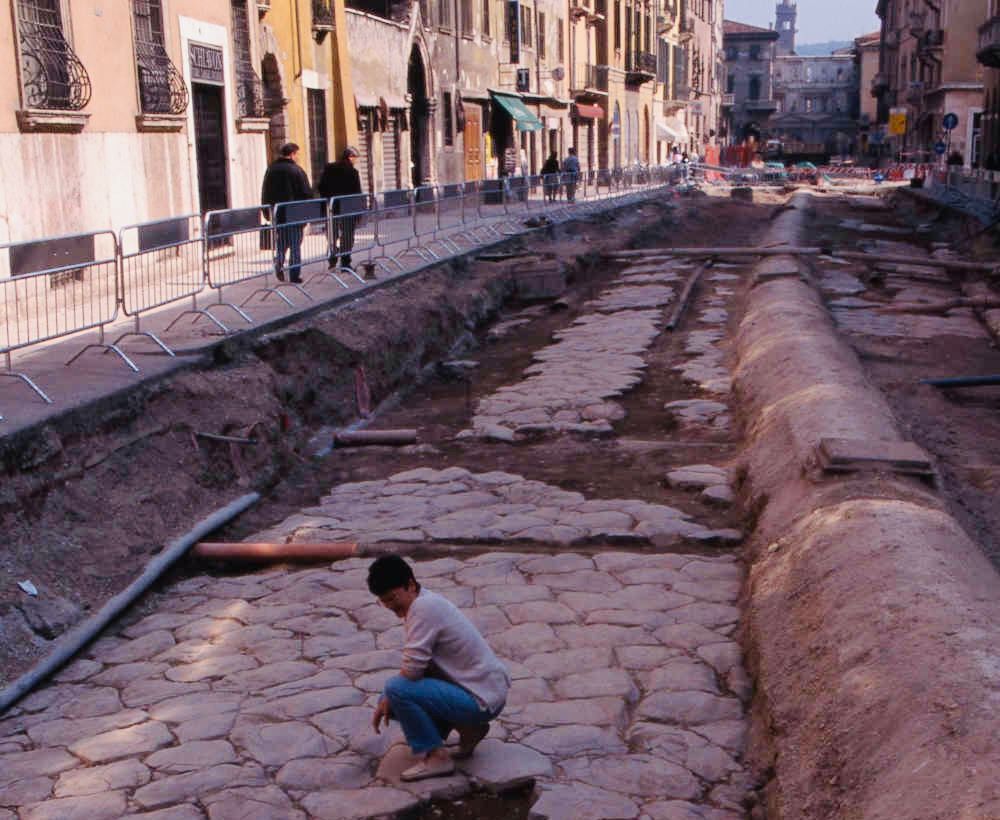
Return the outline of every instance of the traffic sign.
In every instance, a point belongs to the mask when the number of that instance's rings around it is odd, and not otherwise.
[[[947,148],[946,144],[942,141],[937,141],[934,146],[934,150],[937,155],[942,156],[946,153]]]
[[[905,135],[907,130],[907,109],[904,107],[891,108],[888,123],[888,133],[893,136],[898,136]]]
[[[954,113],[947,113],[943,118],[942,123],[943,129],[950,131],[957,127],[959,122],[958,116]]]

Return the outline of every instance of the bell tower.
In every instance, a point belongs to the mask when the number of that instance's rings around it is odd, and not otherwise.
[[[776,17],[775,28],[779,34],[779,39],[776,46],[778,56],[795,54],[795,43],[797,7],[793,0],[782,0],[776,7]]]

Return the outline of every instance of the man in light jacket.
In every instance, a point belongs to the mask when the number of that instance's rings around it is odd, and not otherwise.
[[[564,160],[562,166],[563,177],[566,193],[566,197],[569,202],[575,202],[575,193],[579,176],[580,168],[580,164],[577,155],[577,151],[575,147],[568,148],[568,155]]]
[[[489,723],[503,710],[510,685],[510,676],[477,629],[448,599],[419,586],[408,563],[396,554],[377,558],[369,568],[368,587],[381,603],[404,621],[405,643],[400,673],[386,681],[383,696],[375,710],[373,725],[376,732],[393,717],[400,721],[407,742],[419,762],[401,773],[401,780],[412,781],[451,774],[455,770],[453,759],[471,756],[478,743],[489,733]],[[444,747],[444,740],[453,728],[459,732],[460,746],[451,756]]]

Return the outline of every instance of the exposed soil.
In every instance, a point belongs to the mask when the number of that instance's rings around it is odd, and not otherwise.
[[[940,477],[940,488],[951,512],[1000,570],[1000,387],[941,389],[919,383],[923,379],[1000,373],[1000,351],[984,325],[980,338],[942,334],[927,339],[847,333],[870,378],[883,391],[905,434],[931,454]],[[934,242],[954,242],[968,250],[974,245],[985,259],[995,240],[995,232],[980,233],[966,226],[959,231],[955,217],[896,199],[892,210],[864,214],[865,222],[907,227],[926,226],[920,233],[891,237],[930,251]],[[858,235],[839,227],[840,220],[859,217],[844,201],[826,199],[815,209],[811,229],[820,244],[846,248],[858,242]],[[886,304],[902,286],[927,287],[928,281],[918,274],[895,273],[891,282],[868,277],[864,268],[843,267],[858,274],[869,287],[857,296]],[[962,296],[957,273],[939,287],[943,298]]]
[[[422,807],[406,820],[527,820],[532,802],[532,787],[528,786],[522,789],[500,794],[485,792],[475,793],[459,800],[449,801],[434,801]]]
[[[156,552],[206,514],[248,490],[261,491],[264,500],[217,537],[237,540],[311,504],[334,483],[383,476],[413,466],[479,463],[486,469],[506,469],[601,497],[645,498],[698,511],[698,502],[662,488],[661,477],[671,465],[703,462],[724,463],[733,452],[733,441],[693,436],[665,447],[642,444],[642,429],[662,422],[662,403],[692,395],[679,379],[656,366],[676,356],[676,339],[665,333],[651,353],[651,379],[627,398],[630,417],[623,432],[638,443],[591,442],[585,447],[564,436],[515,447],[452,441],[453,434],[464,426],[476,397],[518,377],[533,353],[623,266],[605,264],[599,252],[624,247],[709,244],[725,224],[728,244],[752,243],[774,211],[773,203],[753,204],[700,196],[642,206],[561,227],[521,241],[530,250],[558,254],[571,268],[566,310],[531,310],[531,322],[495,343],[485,338],[490,324],[526,308],[514,300],[510,264],[457,260],[360,300],[253,340],[234,339],[219,349],[213,367],[187,371],[167,381],[135,389],[129,396],[0,442],[4,479],[0,499],[0,525],[7,536],[0,572],[0,684],[9,682],[49,650],[49,638],[126,586]],[[362,365],[375,403],[398,394],[398,405],[379,414],[373,427],[419,427],[422,444],[415,448],[339,450],[323,460],[310,457],[328,439],[331,429],[356,419],[355,368]],[[480,361],[468,385],[439,376],[433,364],[458,354]],[[628,460],[632,469],[615,471],[620,481],[603,480],[601,465]],[[29,578],[41,593],[31,602],[15,584]],[[201,437],[198,432],[254,440],[251,445]],[[31,631],[25,611],[48,623]]]

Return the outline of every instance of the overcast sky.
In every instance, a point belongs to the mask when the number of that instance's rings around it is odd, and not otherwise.
[[[875,13],[876,0],[797,0],[797,43],[810,43],[834,40],[851,40],[855,37],[879,30],[879,20]],[[767,28],[775,19],[775,10],[778,0],[725,0],[725,18]]]

